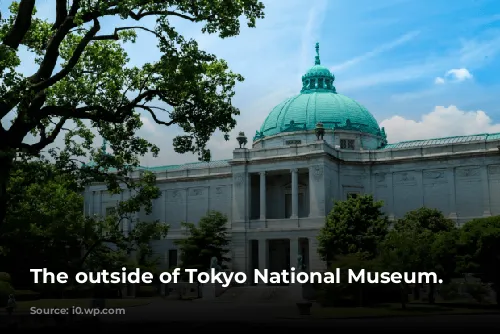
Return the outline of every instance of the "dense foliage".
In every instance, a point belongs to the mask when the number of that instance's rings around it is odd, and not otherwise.
[[[6,222],[2,227],[0,236],[3,247],[0,256],[0,266],[10,273],[17,287],[32,288],[33,278],[29,268],[47,268],[55,272],[63,271],[71,274],[83,270],[91,271],[104,269],[111,270],[134,266],[147,265],[152,258],[143,256],[150,254],[149,241],[165,237],[168,231],[168,225],[158,221],[139,221],[134,214],[142,208],[147,212],[151,212],[151,201],[161,195],[156,187],[154,174],[146,173],[129,190],[133,192],[129,199],[117,201],[115,212],[104,216],[83,216],[83,201],[81,181],[76,173],[64,173],[49,161],[37,160],[16,164],[8,190],[9,200]],[[129,256],[136,253],[135,257]]]
[[[201,218],[198,224],[188,223],[183,223],[183,227],[187,230],[187,237],[178,241],[181,254],[180,256],[182,265],[184,269],[197,269],[200,271],[206,271],[210,268],[211,258],[216,256],[222,268],[227,268],[227,263],[231,260],[228,256],[229,250],[229,239],[227,226],[228,220],[226,216],[219,212],[215,211],[211,211],[205,216]]]
[[[452,281],[460,277],[464,283],[462,290],[467,292],[474,300],[483,301],[488,290],[485,285],[489,284],[494,291],[499,291],[500,282],[500,216],[472,220],[460,228],[438,210],[424,207],[408,212],[404,217],[394,222],[390,229],[386,230],[387,219],[381,211],[382,203],[374,202],[372,196],[359,196],[345,201],[337,202],[328,216],[319,236],[319,252],[322,257],[331,261],[329,269],[333,272],[340,267],[343,276],[347,267],[354,270],[363,269],[381,272],[435,272],[445,285],[429,284],[426,299],[433,304],[436,298],[436,291],[443,287],[443,298],[459,294],[457,284]],[[324,285],[322,295],[325,303],[350,303],[354,305],[365,305],[378,302],[387,302],[387,296],[395,296],[399,299],[404,308],[408,301],[408,294],[413,290],[413,298],[420,299],[421,284],[408,285],[404,284],[394,287],[371,284],[341,284]],[[464,275],[472,275],[480,279],[481,284],[463,281]],[[399,297],[392,292],[399,288]],[[497,304],[499,299],[497,292]]]
[[[12,1],[9,13],[3,13],[0,25],[0,119],[4,121],[0,127],[0,225],[4,220],[7,209],[7,186],[16,156],[21,152],[35,157],[59,136],[64,136],[65,147],[51,152],[62,168],[80,168],[79,160],[92,158],[96,165],[84,167],[94,171],[116,167],[117,173],[109,175],[104,179],[117,189],[116,178],[126,178],[128,172],[139,164],[139,156],[150,152],[157,154],[158,148],[135,134],[142,125],[140,115],[147,115],[156,123],[165,126],[177,125],[184,133],[174,139],[173,145],[176,151],[198,153],[201,160],[208,160],[211,154],[206,148],[207,141],[217,129],[226,135],[235,125],[234,116],[240,113],[231,103],[236,83],[243,80],[241,76],[230,71],[226,62],[200,49],[196,41],[186,39],[175,28],[174,21],[179,20],[200,24],[203,33],[216,33],[222,38],[238,35],[243,16],[249,26],[254,27],[257,19],[264,17],[263,4],[256,0],[234,1],[148,0],[111,0],[107,1],[57,0],[52,1],[55,18],[53,22],[36,16],[35,0]],[[135,43],[138,31],[153,35],[157,41],[158,59],[138,67],[133,64],[124,49],[124,43]],[[35,58],[36,72],[26,75],[20,71],[22,49],[27,51]],[[92,128],[109,142],[114,155],[108,156],[93,147],[94,135]],[[112,32],[108,34],[101,32],[109,23],[116,25],[105,29]],[[32,143],[24,140],[29,134],[36,140]]]
[[[383,202],[374,202],[372,195],[360,195],[362,196],[351,197],[345,201],[339,201],[335,202],[334,207],[327,217],[325,225],[321,230],[318,238],[319,242],[319,246],[318,251],[322,258],[328,262],[333,261],[336,256],[357,253],[365,253],[370,256],[374,257],[377,253],[378,244],[382,241],[386,234],[389,223],[387,218],[381,210]]]

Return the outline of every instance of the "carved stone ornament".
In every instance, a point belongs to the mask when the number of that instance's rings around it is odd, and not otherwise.
[[[234,180],[235,184],[237,187],[241,187],[241,186],[243,183],[244,178],[244,174],[243,173],[239,173],[234,176]]]
[[[445,175],[444,171],[426,171],[428,172],[424,172],[424,178],[427,179],[439,179],[444,178],[444,174]]]
[[[203,189],[201,188],[194,188],[196,189],[191,189],[190,194],[192,196],[199,196],[203,195]]]
[[[479,168],[464,168],[460,169],[457,169],[457,175],[460,177],[469,177],[478,176],[479,174]]]
[[[405,172],[400,174],[400,179],[398,179],[402,182],[405,182],[414,181],[415,179],[416,178],[408,173]]]
[[[311,167],[311,171],[313,174],[313,176],[316,181],[320,181],[323,175],[323,167],[318,165],[316,165]]]
[[[223,193],[223,187],[216,187],[215,193],[219,195]]]
[[[489,174],[492,175],[496,175],[500,174],[500,165],[492,165],[490,166],[489,167]]]
[[[170,200],[177,200],[181,199],[181,191],[179,190],[170,190],[168,191],[167,192],[167,196],[169,199]]]

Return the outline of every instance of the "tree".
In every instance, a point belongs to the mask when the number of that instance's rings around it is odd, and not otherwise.
[[[168,225],[157,221],[149,222],[139,222],[132,217],[143,206],[147,212],[151,212],[151,200],[159,197],[160,193],[155,184],[155,176],[150,173],[144,174],[140,180],[134,184],[138,188],[131,188],[133,195],[127,200],[118,202],[114,213],[106,217],[95,216],[84,217],[82,213],[83,201],[81,181],[76,173],[65,173],[48,161],[36,160],[16,164],[12,174],[8,192],[10,200],[7,213],[6,223],[1,228],[0,238],[4,248],[0,258],[1,267],[9,271],[13,276],[13,280],[18,284],[29,286],[32,282],[31,268],[47,268],[55,272],[64,271],[72,276],[76,271],[87,270],[91,271],[103,269],[112,270],[131,265],[129,254],[138,251],[147,252],[151,240],[164,237],[168,231]],[[124,222],[131,222],[133,228],[124,232]]]
[[[383,214],[381,210],[383,203],[374,201],[372,195],[361,195],[363,196],[351,197],[345,201],[336,201],[331,212],[327,215],[325,226],[321,229],[318,237],[319,243],[318,251],[321,257],[328,262],[333,261],[337,255],[345,255],[353,253],[365,253],[373,258],[377,253],[377,247],[386,235],[389,223],[387,217]]]
[[[403,218],[399,220],[395,226],[396,229],[403,229],[409,226],[421,230],[428,230],[435,233],[441,232],[452,231],[455,229],[455,224],[452,220],[445,217],[441,211],[431,208],[423,207],[418,209],[407,212]]]
[[[363,253],[354,253],[342,256],[338,256],[329,269],[335,276],[337,267],[340,272],[339,283],[332,283],[324,284],[322,288],[323,296],[323,303],[327,305],[331,303],[335,306],[340,306],[343,304],[353,304],[355,302],[354,306],[361,307],[366,306],[372,302],[370,293],[378,288],[376,284],[369,284],[358,282],[348,283],[349,270],[353,270],[354,272],[358,272],[363,269],[366,271],[371,271],[375,272],[380,271],[380,264],[378,259],[369,258]]]
[[[228,236],[227,225],[228,220],[226,216],[219,212],[215,211],[211,211],[199,221],[198,226],[191,223],[182,223],[183,227],[187,229],[188,237],[177,241],[181,252],[180,257],[183,269],[197,269],[200,271],[207,271],[210,265],[211,258],[215,257],[219,260],[219,264],[224,268],[226,267],[225,263],[231,262],[227,255],[230,250],[228,247],[230,241]]]
[[[387,235],[385,239],[381,244],[381,259],[384,266],[387,270],[395,272],[416,272],[420,271],[426,261],[426,256],[429,254],[431,246],[431,232],[427,230],[423,231],[419,231],[413,228],[408,228],[404,229],[392,229]],[[401,306],[405,310],[407,301],[408,285],[403,281],[400,285],[401,293]]]
[[[82,157],[90,157],[97,163],[95,169],[108,171],[112,166],[118,170],[106,180],[125,177],[130,170],[138,165],[138,156],[149,152],[158,154],[158,148],[135,135],[137,129],[141,127],[140,112],[147,114],[158,124],[166,126],[177,125],[186,133],[175,138],[173,144],[176,151],[198,153],[200,160],[210,160],[210,153],[205,147],[211,135],[218,129],[228,138],[228,132],[235,127],[234,116],[240,113],[231,103],[234,85],[243,79],[240,75],[230,72],[227,63],[199,49],[196,41],[187,39],[177,32],[173,23],[174,19],[203,24],[202,33],[217,33],[223,38],[239,35],[241,16],[247,17],[248,26],[254,27],[257,19],[263,18],[263,4],[257,0],[233,1],[149,0],[110,0],[106,1],[54,0],[55,21],[51,22],[35,17],[35,0],[22,0],[11,4],[10,15],[1,15],[5,19],[0,26],[0,120],[12,120],[9,128],[0,127],[0,225],[6,216],[7,186],[15,159],[20,152],[37,156],[60,135],[65,134],[65,149],[52,152],[61,165],[77,168]],[[135,43],[138,31],[155,35],[159,52],[158,60],[140,67],[131,65],[122,43]],[[22,45],[35,57],[36,72],[28,76],[18,72]],[[115,155],[107,157],[92,147],[94,135],[88,127],[94,127],[110,144]],[[116,26],[111,34],[101,33],[101,23],[110,18],[123,24]],[[23,141],[30,133],[35,139],[34,144]],[[153,28],[144,23],[148,19],[156,20]],[[133,26],[125,24],[125,20],[137,21]]]
[[[470,273],[479,278],[484,283],[490,283],[496,294],[497,304],[500,304],[500,216],[494,216],[492,217],[474,219],[468,222],[460,229],[459,250],[459,264],[461,273]]]
[[[419,256],[421,263],[414,263],[414,270],[421,271],[429,271],[436,272],[442,280],[448,283],[455,274],[457,245],[457,232],[455,224],[452,220],[446,218],[440,210],[423,207],[418,209],[407,212],[403,218],[397,221],[393,228],[400,233],[406,231],[410,233],[422,234],[417,240],[424,242],[429,247],[420,247],[416,245],[424,253]],[[435,297],[435,286],[431,281],[429,291],[428,299],[430,303],[434,303]],[[415,291],[418,298],[421,285],[415,284]]]

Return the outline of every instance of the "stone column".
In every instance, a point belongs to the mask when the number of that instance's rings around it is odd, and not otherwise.
[[[298,237],[290,237],[290,264],[291,268],[295,268],[295,273],[301,272],[301,268],[297,268],[298,256],[300,254],[299,245],[299,241]],[[290,284],[292,294],[293,298],[296,302],[302,301],[303,295],[302,284],[298,283]]]
[[[481,176],[483,192],[483,217],[487,217],[491,216],[490,203],[490,195],[489,182],[488,167],[489,166],[485,165],[481,167]]]
[[[262,239],[258,240],[258,267],[259,271],[263,274],[265,269],[268,269],[268,263],[267,265],[268,257],[268,241],[265,239]],[[259,280],[258,285],[264,285],[265,283]]]
[[[99,207],[100,213],[99,211],[99,216],[105,216],[105,212],[102,211],[104,211],[103,208],[103,191],[100,191],[99,194]]]
[[[95,206],[94,200],[95,202],[95,191],[91,191],[90,194],[89,212],[89,216],[93,216],[95,214],[94,210],[95,212],[94,204]]]
[[[300,271],[297,267],[297,263],[298,255],[300,254],[299,245],[299,239],[296,237],[292,237],[288,240],[290,240],[290,266],[294,268],[295,268],[295,272],[299,272]]]
[[[292,182],[292,214],[291,219],[297,219],[298,217],[298,169],[293,169],[291,170]]]
[[[455,168],[450,168],[446,171],[448,172],[448,177],[449,189],[450,207],[449,209],[450,213],[448,217],[448,218],[453,220],[456,224],[458,219],[456,211],[456,197],[455,176]]]
[[[265,220],[266,218],[266,172],[260,172],[260,220]]]
[[[390,222],[395,220],[395,215],[394,196],[393,176],[393,174],[394,173],[390,172],[386,174],[387,180],[387,188],[388,186],[390,196],[389,201],[389,206],[388,204],[389,210],[389,218]]]
[[[319,165],[309,167],[309,205],[310,209],[309,213],[309,217],[312,218],[320,217],[325,215],[325,189],[323,175],[323,166]]]

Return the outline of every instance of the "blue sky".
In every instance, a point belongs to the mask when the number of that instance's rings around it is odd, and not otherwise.
[[[266,0],[266,19],[257,22],[257,29],[244,28],[238,37],[222,40],[215,36],[202,34],[198,25],[177,21],[178,30],[187,36],[198,40],[202,48],[228,61],[232,70],[241,73],[247,80],[237,86],[234,104],[242,110],[235,131],[244,131],[249,137],[253,136],[271,109],[284,99],[298,93],[301,86],[300,78],[314,62],[314,44],[319,41],[322,64],[331,68],[336,77],[335,85],[338,92],[353,98],[367,107],[386,130],[390,142],[406,140],[500,131],[500,4],[497,0],[378,0]],[[176,155],[171,148],[171,139],[180,132],[176,129],[153,125],[146,117],[143,135],[161,147],[160,157],[156,159],[148,158],[143,161],[147,165],[174,164],[197,160],[193,155]],[[126,47],[132,61],[136,64],[153,61],[159,57],[154,38],[141,32],[138,43]],[[231,142],[223,142],[221,134],[215,134],[210,145],[214,159],[231,158],[233,149],[237,146],[233,134]],[[54,3],[50,0],[39,3],[39,16],[52,18]],[[30,72],[33,66],[28,55],[20,70]],[[104,28],[111,30],[121,21],[110,20],[103,23]],[[10,1],[0,0],[2,12]]]

